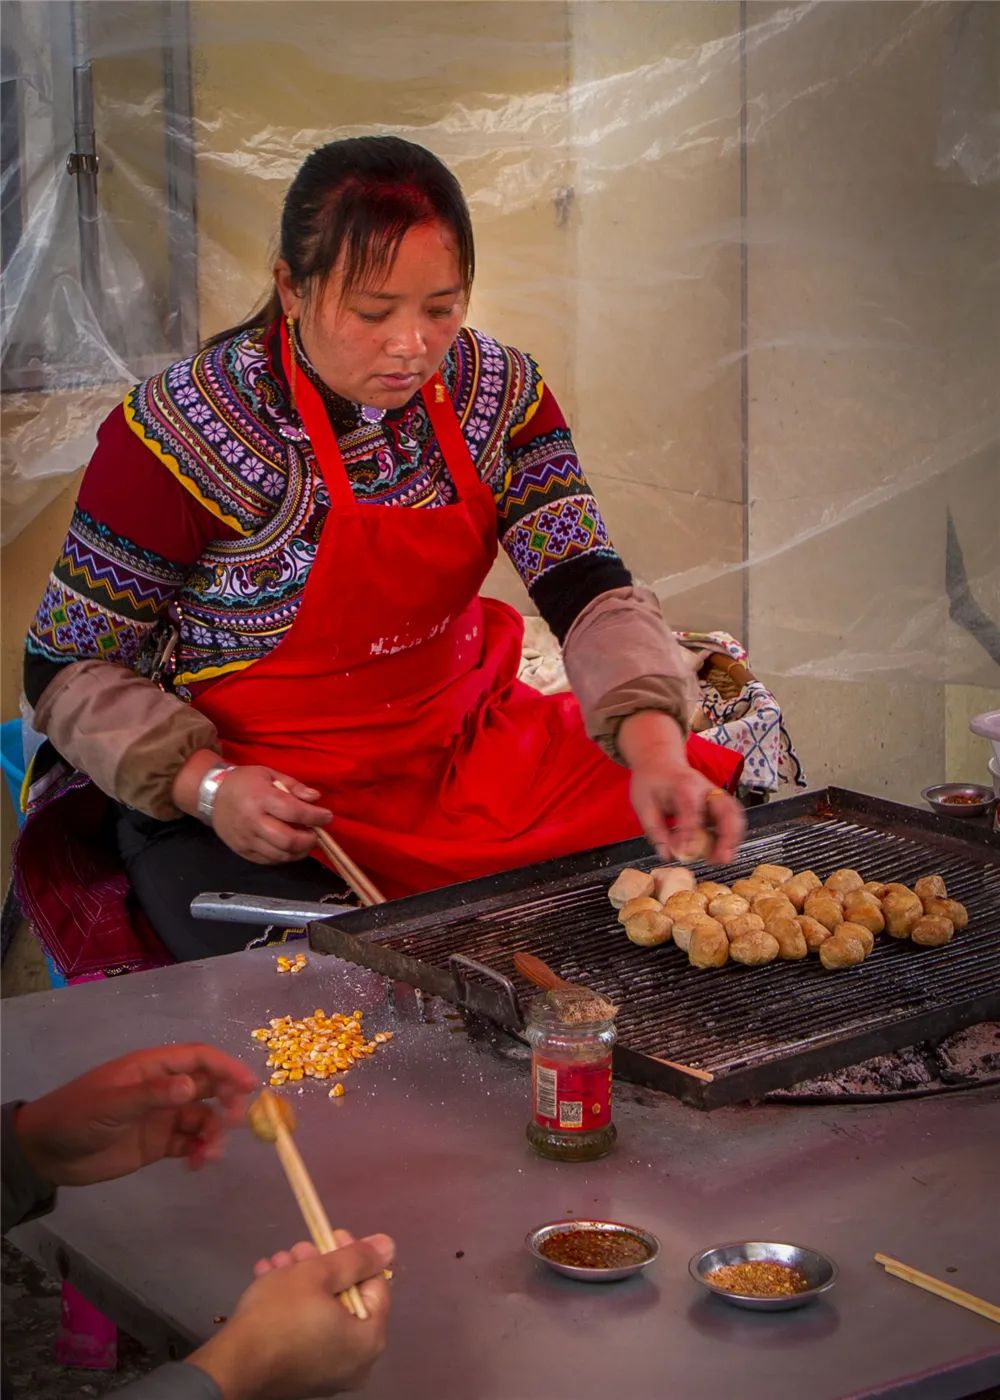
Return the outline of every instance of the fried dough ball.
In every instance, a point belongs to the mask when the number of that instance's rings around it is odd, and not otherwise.
[[[650,875],[654,883],[654,897],[664,904],[673,894],[684,891],[693,892],[695,887],[695,880],[691,871],[676,866],[659,866],[650,871]]]
[[[767,933],[778,943],[779,955],[783,960],[799,960],[807,957],[808,949],[804,934],[797,917],[779,916],[769,920],[765,926]]]
[[[691,934],[688,950],[689,960],[692,966],[703,968],[721,967],[728,961],[730,945],[724,929],[717,920],[706,917],[696,924]]]
[[[704,913],[707,908],[708,900],[706,896],[693,890],[681,891],[669,897],[663,907],[670,917],[675,918],[679,915],[693,911]]]
[[[968,924],[968,913],[964,905],[954,899],[932,896],[923,905],[924,914],[944,917],[951,921],[956,932],[964,930]]]
[[[779,893],[759,896],[752,901],[752,912],[759,914],[764,919],[765,927],[769,919],[776,917],[794,917],[798,911],[787,897]]]
[[[874,895],[862,891],[853,891],[845,897],[844,904],[845,921],[863,926],[875,934],[881,933],[885,927],[885,920],[881,905]]]
[[[923,946],[935,947],[944,945],[952,938],[954,931],[954,926],[951,920],[940,915],[926,915],[917,921],[912,930],[911,937],[914,943]]]
[[[717,897],[731,894],[730,886],[716,881],[709,880],[700,882],[696,886],[697,892],[705,895],[710,902]]]
[[[747,913],[734,916],[726,917],[721,920],[730,942],[753,931],[764,929],[764,920],[754,913]]]
[[[816,919],[808,915],[798,915],[796,921],[802,932],[809,952],[818,952],[823,942],[832,936],[832,929],[821,923]]]
[[[762,930],[754,930],[729,944],[729,955],[732,960],[747,966],[759,966],[773,961],[779,955],[779,943],[771,934]]]
[[[862,944],[866,958],[873,951],[875,938],[871,930],[865,925],[851,921],[844,921],[835,931],[833,936],[848,937],[856,939]]]
[[[620,909],[632,899],[654,895],[654,882],[651,875],[633,868],[623,869],[609,888],[607,896],[614,907]]]
[[[709,901],[708,912],[714,917],[722,919],[750,912],[750,903],[741,896],[729,893],[724,895],[719,895]]]
[[[627,937],[634,944],[644,947],[654,947],[668,942],[671,937],[673,925],[671,919],[658,907],[654,910],[639,911],[623,921]]]
[[[793,877],[795,873],[792,868],[781,865],[764,863],[757,866],[752,873],[752,878],[764,880],[778,887]]]
[[[662,905],[654,897],[646,896],[630,900],[621,908],[618,914],[618,922],[624,924],[630,918],[640,913],[648,912],[663,913]]]
[[[822,943],[819,950],[819,955],[822,965],[829,970],[834,970],[857,965],[863,962],[866,955],[862,942],[857,938],[835,934]]]
[[[908,938],[915,924],[925,914],[921,902],[912,891],[901,892],[897,890],[886,895],[882,902],[882,907],[886,922],[886,931],[894,938]]]
[[[703,830],[696,832],[692,838],[690,847],[683,850],[671,849],[675,859],[684,865],[690,865],[707,858],[712,846],[712,837]]]
[[[683,952],[688,952],[692,933],[697,925],[707,920],[714,923],[702,909],[697,908],[681,912],[674,916],[672,934],[675,943]]]
[[[825,882],[826,887],[842,898],[848,893],[854,890],[860,890],[863,886],[864,882],[863,878],[857,871],[850,868],[841,868],[832,873]]]
[[[777,887],[769,881],[765,881],[755,877],[746,877],[734,881],[732,885],[732,893],[736,894],[751,901],[759,895],[774,893]]]
[[[889,887],[886,883],[879,881],[867,881],[862,887],[862,891],[871,894],[876,898],[881,901],[889,891]]]
[[[922,901],[935,897],[947,898],[947,890],[944,879],[939,875],[934,874],[922,877],[915,882],[914,891]]]
[[[784,895],[793,905],[798,912],[802,911],[806,898],[814,890],[822,887],[821,882],[815,872],[808,870],[796,875],[779,887],[777,892]]]
[[[896,882],[888,882],[885,886],[885,892],[881,897],[883,900],[888,894],[913,895],[914,891],[908,886],[904,884]]]
[[[838,924],[844,921],[842,903],[830,890],[824,889],[812,892],[806,899],[803,912],[828,928],[832,934]]]

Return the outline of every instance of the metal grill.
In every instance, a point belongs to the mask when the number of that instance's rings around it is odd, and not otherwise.
[[[537,993],[514,974],[511,959],[516,950],[536,953],[567,979],[583,981],[619,1005],[617,1070],[627,1078],[666,1089],[704,1108],[744,1099],[1000,1014],[1000,868],[991,849],[943,832],[907,810],[858,798],[869,810],[833,812],[834,791],[784,822],[775,806],[777,825],[752,832],[733,867],[698,869],[699,878],[736,879],[763,861],[814,870],[822,879],[840,866],[856,867],[868,878],[912,883],[923,874],[939,873],[969,912],[969,928],[941,949],[921,948],[883,936],[861,968],[828,973],[816,958],[749,969],[731,964],[712,972],[695,970],[673,943],[652,951],[629,945],[605,893],[615,872],[626,863],[649,869],[655,857],[622,858],[623,847],[605,848],[612,862],[592,858],[589,870],[561,877],[546,893],[544,879],[528,893],[503,893],[463,906],[414,913],[414,919],[369,932],[379,944],[441,969],[456,952],[512,978],[523,1004]],[[715,1081],[704,1085],[657,1063],[663,1057],[711,1070]]]

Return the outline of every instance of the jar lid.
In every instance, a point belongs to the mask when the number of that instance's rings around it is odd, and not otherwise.
[[[583,986],[576,988],[554,988],[534,1000],[529,1007],[529,1019],[535,1024],[558,1026],[562,1028],[582,1028],[600,1026],[612,1022],[619,1008],[599,994]]]

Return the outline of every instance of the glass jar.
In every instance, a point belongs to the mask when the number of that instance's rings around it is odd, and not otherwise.
[[[612,1049],[617,1037],[613,1018],[579,1019],[577,1010],[569,1020],[564,1009],[546,997],[540,997],[528,1007],[527,1036],[532,1049],[532,1116],[527,1128],[527,1138],[538,1154],[560,1161],[590,1161],[608,1154],[618,1136],[611,1115],[612,1073]]]

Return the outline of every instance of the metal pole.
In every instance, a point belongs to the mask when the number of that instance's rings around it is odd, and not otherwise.
[[[178,354],[189,354],[198,344],[196,186],[195,173],[193,113],[190,54],[190,12],[188,0],[165,0],[162,10],[165,28],[163,43],[164,103],[164,130],[165,134],[169,319],[171,344]]]
[[[74,122],[74,149],[67,161],[67,170],[77,181],[79,246],[81,279],[84,292],[99,322],[103,300],[100,273],[99,213],[97,182],[99,161],[96,150],[92,77],[85,5],[79,0],[74,0],[70,7],[72,42]]]

